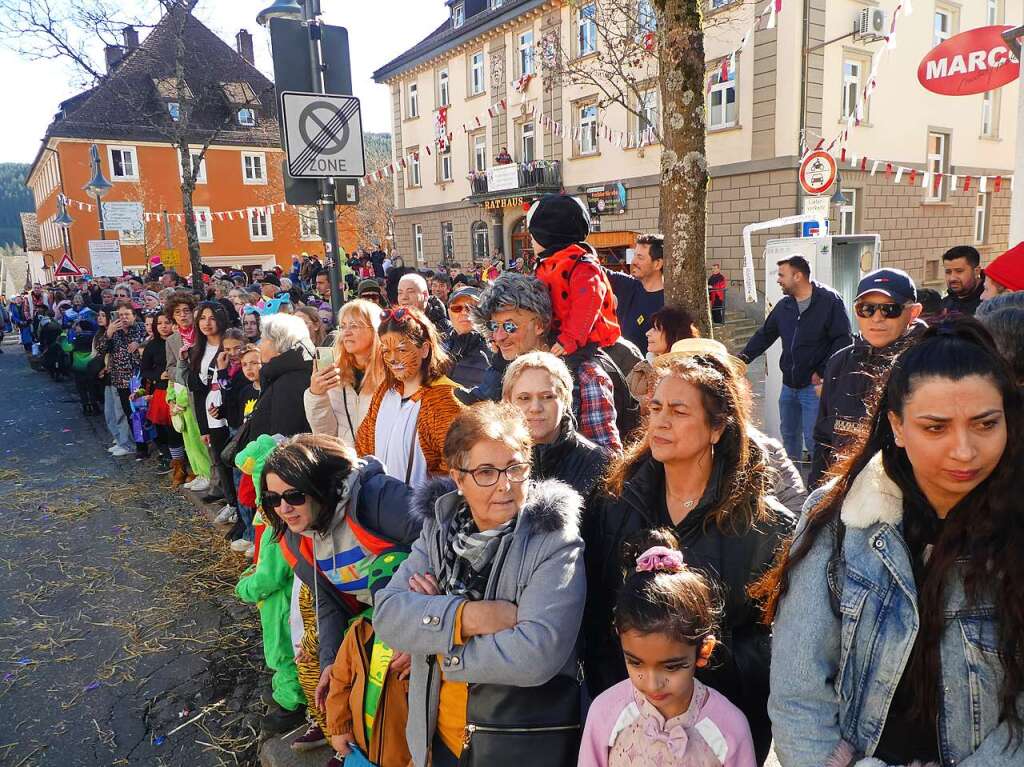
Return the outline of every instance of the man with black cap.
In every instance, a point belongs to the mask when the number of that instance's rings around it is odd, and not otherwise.
[[[834,461],[837,454],[857,436],[862,419],[866,416],[871,392],[880,377],[917,334],[928,328],[919,318],[922,309],[913,280],[905,271],[887,268],[871,272],[860,281],[854,306],[860,334],[851,345],[835,353],[827,363],[814,434],[815,447],[810,478],[811,486],[818,483]]]
[[[483,335],[477,331],[473,323],[472,311],[478,304],[482,289],[473,286],[461,284],[450,294],[448,308],[450,315],[453,332],[446,342],[446,350],[454,363],[448,376],[465,389],[472,389],[480,385],[483,381],[485,374],[491,366],[491,355]]]
[[[383,308],[386,308],[387,304],[379,283],[374,279],[368,278],[360,281],[357,287],[357,294],[358,298],[365,299],[377,304]]]

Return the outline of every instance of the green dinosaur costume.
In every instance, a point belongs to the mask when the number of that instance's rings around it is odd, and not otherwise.
[[[284,709],[291,710],[306,706],[307,702],[298,679],[294,656],[289,620],[294,572],[284,557],[280,547],[272,539],[262,540],[267,526],[259,509],[254,519],[258,555],[256,565],[245,572],[236,587],[236,595],[244,602],[257,604],[260,614],[265,661],[274,672],[272,682],[274,700]],[[268,435],[262,435],[239,451],[235,459],[236,467],[253,478],[258,507],[261,498],[261,478],[265,462],[280,440]]]
[[[172,415],[173,428],[182,435],[185,449],[192,472],[196,475],[209,479],[211,474],[211,466],[208,452],[206,446],[202,440],[195,414],[190,405],[187,387],[177,383],[169,383],[166,396],[168,406],[173,404],[183,409],[183,413]]]

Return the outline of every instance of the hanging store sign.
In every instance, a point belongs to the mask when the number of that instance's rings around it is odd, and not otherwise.
[[[497,209],[522,207],[527,199],[523,197],[507,197],[489,200],[485,200],[482,205],[484,209]]]
[[[487,172],[488,191],[492,192],[512,190],[520,187],[519,178],[519,166],[516,164],[506,164],[489,167]]]
[[[1001,34],[1012,26],[988,26],[961,33],[946,40],[929,52],[922,61],[918,70],[918,81],[929,91],[942,95],[957,96],[976,95],[997,89],[1016,81],[1019,76],[1020,66]]]
[[[589,210],[591,216],[614,215],[624,213],[627,207],[627,191],[623,183],[616,183],[586,188],[587,202]]]

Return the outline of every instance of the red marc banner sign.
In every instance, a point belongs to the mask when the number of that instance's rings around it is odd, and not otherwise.
[[[1018,79],[1020,66],[1001,35],[1011,26],[990,26],[972,30],[953,36],[930,51],[921,62],[918,72],[918,80],[928,90],[941,95],[960,96],[979,94],[997,89]]]

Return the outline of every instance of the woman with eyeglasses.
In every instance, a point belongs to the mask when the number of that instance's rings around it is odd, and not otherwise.
[[[399,307],[385,313],[378,328],[384,364],[385,379],[372,398],[368,411],[356,434],[356,451],[361,456],[377,455],[387,468],[388,473],[412,486],[421,485],[428,477],[444,474],[448,469],[443,450],[445,435],[461,407],[453,394],[458,385],[444,375],[450,363],[434,327],[421,311],[415,308]]]
[[[479,288],[467,285],[461,285],[450,295],[448,310],[454,333],[447,341],[446,350],[454,363],[449,377],[465,389],[473,389],[481,384],[492,363],[492,355],[482,334],[476,330],[472,317],[472,310],[477,305],[481,292]]]
[[[451,478],[429,483],[415,501],[424,526],[411,554],[385,588],[375,596],[374,628],[383,642],[412,656],[407,741],[415,766],[452,767],[459,765],[497,767],[567,767],[575,765],[581,733],[580,678],[576,646],[587,591],[579,526],[582,501],[577,493],[560,481],[530,481],[531,437],[522,414],[510,404],[488,402],[463,410],[452,423],[443,449]]]
[[[369,588],[369,573],[374,558],[387,550],[407,550],[418,538],[422,521],[410,511],[410,491],[407,485],[387,475],[377,459],[358,460],[351,448],[332,435],[301,434],[278,446],[266,460],[261,479],[261,505],[274,536],[304,587],[300,601],[305,629],[299,663],[299,675],[314,723],[301,738],[307,742],[322,739],[326,723],[323,714],[330,684],[331,669],[351,620],[375,603]],[[268,731],[287,732],[307,720],[303,707],[290,711],[275,705],[267,716]],[[390,663],[393,669],[408,669],[409,658],[397,653]],[[340,761],[331,760],[332,767],[340,767]]]
[[[381,321],[381,311],[377,305],[364,299],[356,299],[345,304],[339,314],[339,324],[335,342],[333,363],[322,365],[317,361],[304,397],[306,415],[313,433],[337,436],[348,445],[354,447],[357,432],[370,407],[373,397],[385,380],[384,365],[380,342],[377,332]]]

